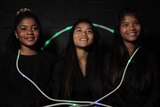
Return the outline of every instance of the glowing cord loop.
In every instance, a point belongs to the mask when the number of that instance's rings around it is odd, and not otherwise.
[[[19,49],[16,61],[16,67],[19,73],[25,78],[29,81],[39,90],[42,95],[43,95],[48,99],[52,101],[61,102],[66,102],[64,103],[58,103],[50,105],[44,106],[45,107],[51,107],[61,105],[69,105],[81,107],[81,106],[86,107],[84,106],[88,106],[90,105],[85,105],[71,104],[74,103],[80,103],[93,105],[94,104],[99,105],[105,107],[113,107],[111,106],[100,103],[97,103],[107,97],[113,93],[120,87],[123,82],[128,66],[130,63],[132,59],[139,49],[141,47],[138,47],[134,52],[128,61],[126,65],[123,73],[122,78],[118,86],[112,91],[106,95],[97,100],[93,102],[89,101],[76,101],[60,100],[51,98],[44,93],[33,81],[22,73],[19,68],[18,63],[20,55],[20,51]]]
[[[64,103],[54,104],[50,106],[50,105],[44,107],[50,107],[56,105],[65,105],[63,104],[69,105],[73,105],[73,103],[83,103],[79,106],[85,106],[83,107],[88,106],[90,106],[88,104],[92,104],[95,102],[89,101],[78,101],[64,100],[54,99],[46,95],[37,85],[38,84],[36,84],[29,78],[20,71],[18,63],[19,62],[20,54],[20,50],[18,50],[18,52],[16,62],[16,67],[18,72],[25,78],[34,85],[43,96],[52,101],[59,102],[66,102]],[[105,107],[111,107],[109,106],[104,104],[98,103],[95,104]],[[81,105],[83,104],[87,104],[88,105]]]
[[[71,26],[67,27],[66,28],[61,30],[53,35],[51,38],[46,41],[44,45],[41,49],[42,50],[44,50],[45,47],[49,45],[52,40],[57,37],[61,34],[71,29],[73,27]]]
[[[120,87],[123,82],[125,75],[126,72],[129,64],[130,64],[131,61],[134,56],[139,49],[141,47],[138,47],[134,52],[128,61],[126,65],[123,73],[122,78],[118,86],[113,90],[109,93],[97,100],[93,102],[91,101],[76,101],[64,100],[54,99],[46,95],[33,81],[22,73],[19,68],[18,63],[20,55],[20,51],[19,49],[16,61],[16,67],[19,73],[25,78],[33,84],[40,92],[40,93],[48,99],[52,101],[58,102],[62,102],[63,103],[59,103],[43,106],[46,107],[50,107],[62,105],[70,105],[72,107],[77,106],[75,107],[79,107],[84,106],[82,107],[88,106],[95,105],[93,104],[99,105],[105,107],[113,107],[111,106],[100,103],[97,103],[107,97],[113,93]],[[71,29],[72,27],[73,26],[68,26],[70,27],[67,27],[64,29],[54,34],[50,39],[46,41],[44,47],[43,45],[42,50],[51,42],[51,40],[55,38],[64,32],[65,32]],[[109,32],[114,33],[114,30],[104,26],[103,25],[93,24],[94,26],[102,28],[109,31]],[[74,103],[80,103],[78,104],[72,104]]]

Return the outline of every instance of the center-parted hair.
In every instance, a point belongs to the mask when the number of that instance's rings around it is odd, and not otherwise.
[[[133,8],[127,8],[121,11],[120,12],[117,17],[117,22],[115,26],[114,42],[111,54],[109,67],[108,68],[107,76],[110,80],[112,84],[113,84],[115,88],[119,83],[122,77],[123,72],[128,60],[130,57],[130,56],[126,47],[125,46],[125,45],[120,34],[120,25],[123,18],[127,15],[135,16],[139,22],[141,26],[141,31],[139,37],[134,44],[135,44],[135,50],[137,47],[141,47],[134,57],[130,63],[130,64],[128,67],[124,81],[125,82],[129,83],[132,86],[138,90],[142,90],[149,86],[152,80],[152,71],[156,71],[156,65],[155,68],[153,64],[149,64],[154,60],[152,58],[148,56],[148,50],[145,49],[145,41],[147,34],[146,30],[143,26],[143,23],[140,16],[137,11]],[[131,78],[129,79],[125,80],[127,79],[125,78]]]
[[[70,32],[69,38],[64,57],[65,61],[65,66],[63,72],[64,70],[64,97],[65,99],[69,99],[71,98],[74,85],[75,74],[78,70],[79,71],[81,72],[79,63],[78,58],[76,52],[76,48],[74,44],[73,37],[73,33],[75,29],[75,28],[78,24],[83,22],[88,23],[93,31],[93,35],[94,35],[93,39],[93,43],[89,46],[88,45],[87,49],[86,49],[88,53],[86,67],[86,74],[89,82],[89,86],[91,90],[92,89],[94,93],[93,94],[95,95],[93,95],[95,99],[100,97],[101,95],[102,97],[102,87],[101,74],[102,56],[100,50],[101,52],[100,42],[100,38],[98,33],[90,20],[85,18],[83,19],[79,19],[73,26]]]

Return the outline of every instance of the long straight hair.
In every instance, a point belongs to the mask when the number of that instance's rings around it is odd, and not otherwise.
[[[110,62],[108,69],[109,69],[107,75],[110,79],[114,86],[117,86],[119,83],[121,79],[124,69],[125,65],[126,65],[129,58],[130,57],[126,47],[125,47],[124,43],[120,34],[120,25],[123,18],[127,15],[135,16],[139,21],[139,22],[141,25],[141,31],[139,37],[136,41],[135,44],[136,48],[138,47],[142,47],[136,54],[130,64],[128,68],[130,70],[126,73],[130,75],[132,71],[132,78],[129,80],[131,85],[137,89],[142,90],[151,83],[152,79],[152,77],[151,73],[153,69],[154,71],[156,67],[151,66],[150,64],[151,58],[148,58],[147,52],[146,51],[144,47],[145,42],[146,38],[146,31],[142,25],[142,23],[139,16],[137,12],[134,8],[127,8],[119,13],[116,25],[115,27],[114,42],[113,48],[111,53]],[[135,66],[130,68],[130,65],[131,67],[133,62]]]
[[[100,55],[100,38],[98,34],[98,33],[90,20],[83,18],[85,19],[79,19],[73,26],[70,32],[70,34],[68,44],[66,50],[65,56],[64,57],[65,61],[64,74],[64,98],[69,99],[71,98],[73,89],[75,82],[74,84],[75,76],[77,71],[81,71],[78,58],[76,53],[76,49],[73,40],[73,33],[75,29],[75,28],[79,23],[83,22],[88,23],[93,31],[94,37],[93,44],[87,48],[88,53],[86,66],[86,70],[87,78],[89,82],[90,88],[94,93],[94,98],[100,97],[102,94],[102,89],[101,74],[101,70],[100,64],[102,64],[101,61],[102,58],[100,57],[103,55]]]

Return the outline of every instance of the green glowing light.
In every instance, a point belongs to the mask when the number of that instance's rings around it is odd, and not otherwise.
[[[73,102],[72,100],[68,100],[66,101],[72,104],[71,105],[70,107],[80,107],[80,105],[75,103],[71,103]]]
[[[60,35],[60,33],[58,31],[56,34],[55,32],[54,38]]]
[[[50,39],[46,41],[44,45],[41,49],[44,50],[45,47],[48,46],[53,39],[59,36],[63,33],[72,29],[73,26],[69,26],[65,28],[60,31],[55,33]],[[112,33],[114,33],[114,30],[108,27],[94,23],[92,24],[96,27],[98,27],[104,29]]]
[[[49,40],[45,42],[45,46],[50,45],[48,44],[52,41]]]
[[[71,100],[67,100],[67,102],[71,103],[73,101]]]
[[[69,107],[82,107],[78,104],[73,104]]]
[[[69,27],[64,28],[67,30],[73,29],[72,28],[73,26],[69,26]]]
[[[132,62],[130,61],[132,60],[128,60],[128,63]]]
[[[43,49],[50,44],[51,40],[47,40],[44,45],[41,49],[41,50],[45,50]]]
[[[77,104],[72,104],[73,106],[77,106]]]

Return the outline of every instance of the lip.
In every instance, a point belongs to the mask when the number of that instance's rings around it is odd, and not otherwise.
[[[88,41],[88,38],[80,38],[80,41]]]
[[[133,36],[137,34],[137,32],[129,32],[128,35],[133,35]]]
[[[81,36],[79,40],[82,41],[88,41],[88,37],[86,36],[82,36],[82,38]]]
[[[25,38],[27,41],[34,41],[35,39],[35,37],[29,37]]]

